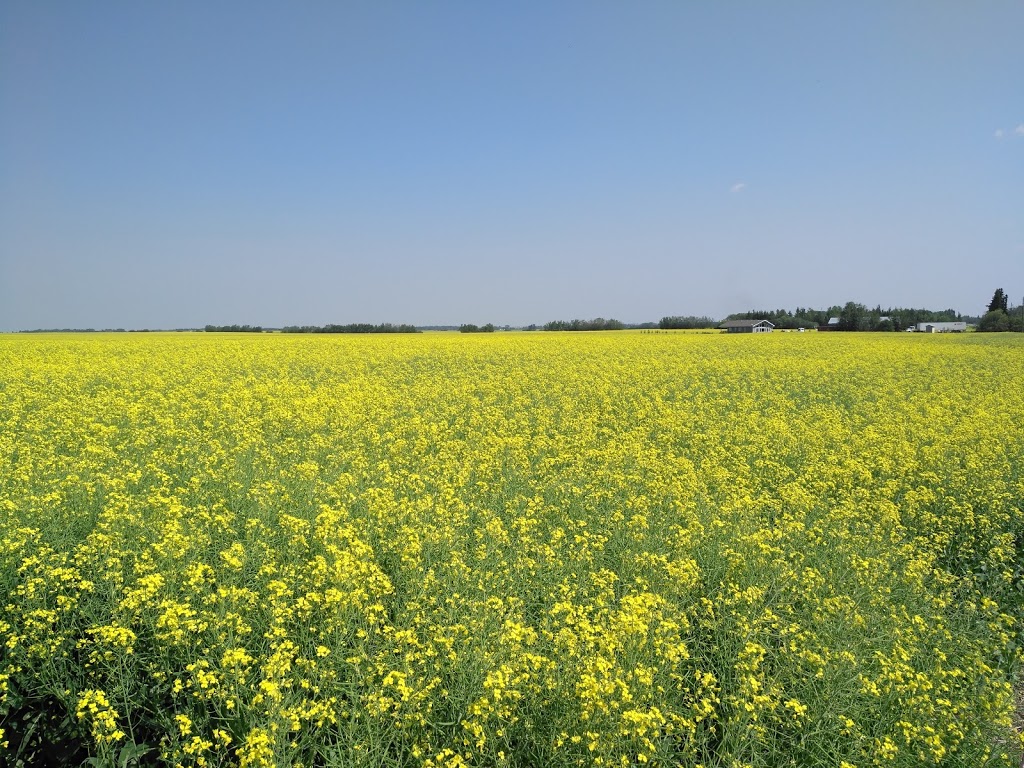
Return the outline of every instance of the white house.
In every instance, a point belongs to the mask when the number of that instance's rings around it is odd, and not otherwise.
[[[767,320],[733,320],[724,322],[717,328],[725,330],[730,333],[760,333],[771,332],[774,328],[774,324]]]

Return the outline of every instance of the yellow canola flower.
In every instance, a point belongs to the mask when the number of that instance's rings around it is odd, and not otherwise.
[[[114,756],[132,733],[158,734],[162,761],[185,765],[375,764],[385,759],[423,765],[781,765],[807,750],[855,765],[1019,764],[1012,675],[1019,665],[1024,401],[1013,386],[1024,379],[1024,343],[1011,335],[773,334],[753,340],[718,334],[621,333],[382,336],[164,334],[0,335],[0,564],[5,586],[0,634],[0,715],[62,705],[102,756]],[[10,719],[0,740],[21,744],[20,718]]]
[[[126,734],[118,726],[118,713],[110,704],[105,693],[101,690],[85,690],[78,698],[76,713],[78,720],[88,722],[91,728],[92,736],[98,745],[113,744],[119,742],[125,738]]]

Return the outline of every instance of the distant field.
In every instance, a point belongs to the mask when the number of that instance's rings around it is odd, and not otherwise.
[[[323,336],[185,334],[0,336],[0,666],[1,764],[66,764],[222,766],[752,766],[1019,766],[1021,746],[1011,727],[1024,601],[1024,342],[1019,336],[883,334],[502,333],[481,335]]]

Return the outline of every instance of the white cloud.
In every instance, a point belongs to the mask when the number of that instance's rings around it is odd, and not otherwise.
[[[1024,136],[1024,123],[1020,123],[1022,124],[1017,125],[1015,129],[1015,133],[1018,135]]]
[[[994,136],[996,139],[1000,139],[1004,137],[1004,132],[1002,129],[998,129],[994,132]]]
[[[747,186],[745,182],[738,182],[731,186],[730,192],[737,193],[743,190]]]

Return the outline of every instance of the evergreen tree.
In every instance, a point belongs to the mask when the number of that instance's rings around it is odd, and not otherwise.
[[[1008,307],[1008,298],[1003,289],[1001,288],[997,288],[988,306],[988,312],[999,311],[1006,312]]]

